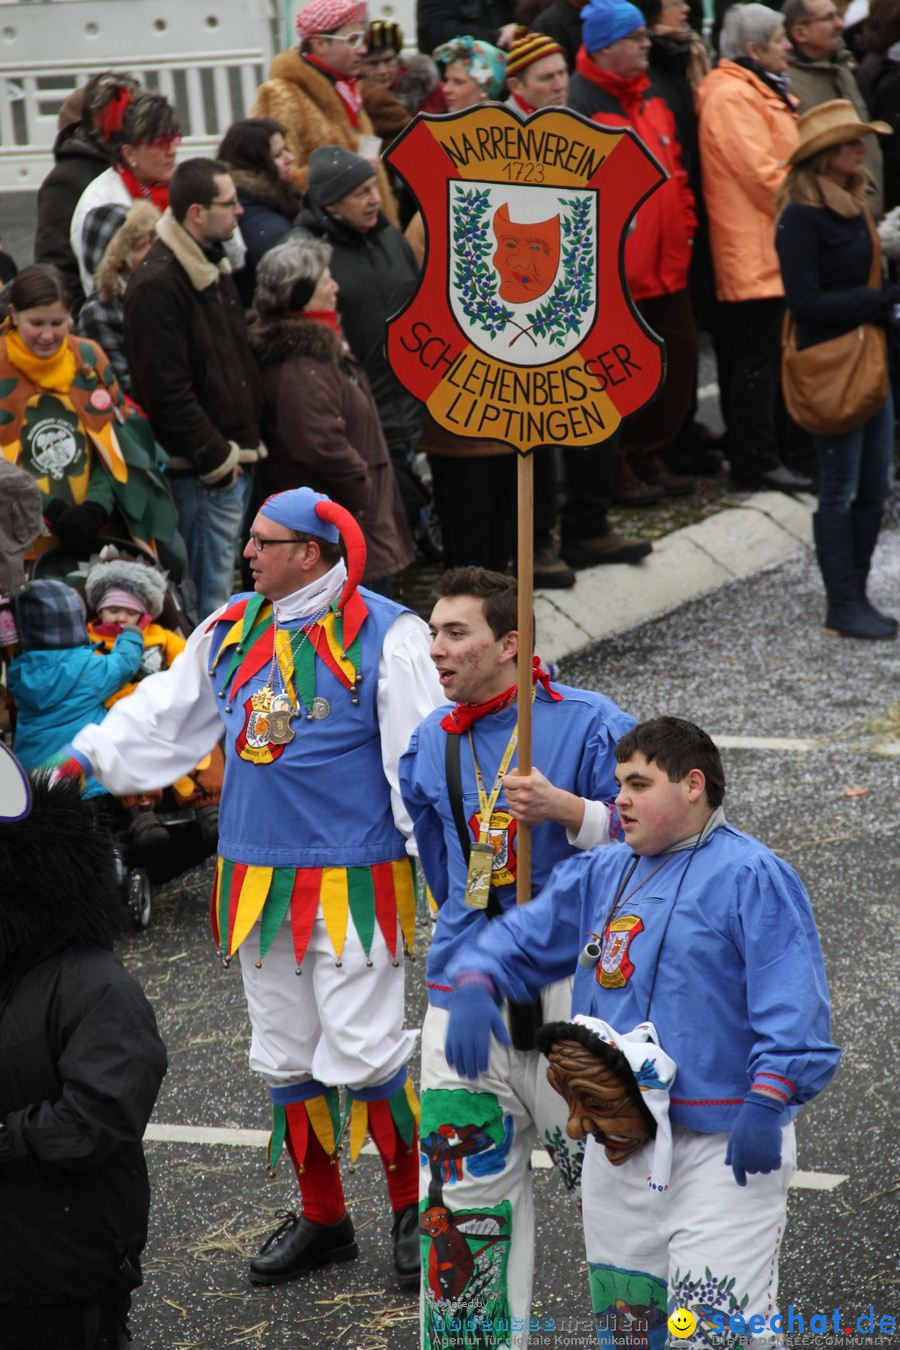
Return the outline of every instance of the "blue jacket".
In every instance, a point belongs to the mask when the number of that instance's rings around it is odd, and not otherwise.
[[[836,1070],[840,1052],[830,1039],[828,992],[820,947],[808,897],[796,873],[760,842],[726,824],[713,831],[699,847],[656,857],[641,857],[626,883],[596,968],[577,967],[572,1012],[594,1015],[624,1031],[647,1019],[655,1023],[662,1046],[678,1065],[669,1111],[674,1124],[709,1133],[729,1130],[750,1088],[761,1084],[784,1093],[787,1119],[826,1085]],[[451,978],[468,969],[490,975],[504,996],[523,1001],[569,972],[587,942],[602,935],[614,899],[636,856],[626,845],[615,845],[575,857],[557,868],[548,886],[532,903],[495,922],[448,965]]]
[[[108,712],[103,702],[137,674],[144,651],[143,637],[136,628],[119,633],[111,653],[99,652],[87,644],[69,648],[26,651],[14,657],[8,670],[8,686],[16,701],[17,717],[13,749],[27,770],[33,770],[62,748],[85,726],[102,722]],[[97,796],[105,791],[95,779],[88,778],[84,797]]]
[[[447,734],[439,724],[449,709],[437,709],[418,727],[399,766],[400,790],[412,819],[421,866],[440,913],[427,960],[428,998],[433,1005],[447,1006],[451,985],[445,969],[451,955],[464,943],[464,952],[470,951],[478,934],[495,929],[495,921],[465,904],[466,865],[454,823],[446,782],[445,761]],[[556,786],[586,798],[611,802],[617,791],[613,746],[636,723],[612,701],[599,693],[553,685],[564,698],[556,703],[539,685],[533,707],[533,764]],[[506,797],[501,789],[492,821],[494,891],[502,908],[515,908],[515,822],[505,816]],[[516,706],[478,720],[471,731],[485,787],[488,793],[516,721]],[[575,852],[562,825],[547,822],[533,829],[533,889],[543,887],[555,866]],[[460,763],[465,817],[474,840],[479,801],[468,735],[460,737]],[[574,950],[563,975],[571,974],[578,951]]]

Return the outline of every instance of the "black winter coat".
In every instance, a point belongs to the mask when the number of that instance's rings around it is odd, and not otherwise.
[[[34,262],[55,265],[63,272],[72,290],[76,311],[85,300],[78,265],[70,245],[69,235],[72,216],[80,196],[91,181],[111,166],[112,158],[103,147],[88,136],[78,122],[63,128],[58,135],[53,150],[55,164],[38,190],[37,205],[37,224],[34,243]]]
[[[139,1257],[146,1239],[150,1190],[141,1142],[166,1066],[166,1055],[151,1008],[139,985],[110,950],[95,944],[72,945],[55,938],[31,957],[0,970],[0,1341],[4,1305],[77,1304],[119,1301],[141,1282]],[[7,951],[4,917],[0,922],[0,940]]]
[[[877,138],[882,152],[884,175],[884,209],[888,211],[900,205],[900,64],[886,53],[882,54],[870,53],[864,57],[856,73],[858,84],[872,118],[886,121],[893,129],[894,135]]]
[[[366,373],[388,447],[395,460],[419,440],[419,402],[399,383],[388,362],[386,352],[386,322],[406,305],[418,285],[418,269],[412,250],[400,231],[381,216],[375,229],[362,234],[311,203],[306,198],[295,224],[327,240],[333,250],[330,270],[340,289],[338,300],[343,333],[353,354]]]
[[[514,20],[514,0],[417,0],[417,49],[430,56],[435,47],[464,34],[495,44],[499,29]]]

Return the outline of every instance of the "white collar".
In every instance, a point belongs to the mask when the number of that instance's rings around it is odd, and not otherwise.
[[[283,623],[299,619],[308,619],[319,615],[330,606],[340,594],[347,577],[346,565],[342,559],[325,574],[305,586],[273,603],[273,613],[277,622]]]
[[[692,848],[710,835],[715,829],[719,828],[727,823],[723,806],[720,805],[712,811],[701,831],[690,836],[670,846],[664,853],[674,853]]]

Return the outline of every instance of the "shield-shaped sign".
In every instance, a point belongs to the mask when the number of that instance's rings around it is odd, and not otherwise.
[[[510,109],[490,104],[445,117],[419,116],[384,156],[407,181],[420,203],[427,230],[427,252],[420,286],[408,307],[388,325],[388,356],[394,372],[443,427],[456,434],[505,441],[524,453],[542,445],[589,446],[612,436],[622,419],[651,400],[662,379],[663,346],[634,309],[625,283],[624,241],[630,221],[644,199],[665,179],[665,172],[629,128],[608,129],[565,109],[543,109],[524,122]]]

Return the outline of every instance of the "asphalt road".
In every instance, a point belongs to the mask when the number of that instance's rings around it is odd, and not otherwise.
[[[726,806],[730,820],[769,843],[799,870],[813,898],[833,997],[835,1039],[844,1048],[839,1076],[798,1122],[800,1164],[813,1184],[792,1189],[782,1265],[781,1300],[805,1317],[840,1308],[842,1329],[873,1307],[877,1316],[900,1312],[896,1276],[896,1204],[900,1175],[896,1144],[896,998],[900,772],[900,696],[897,643],[856,643],[823,636],[820,582],[811,555],[806,554],[602,644],[565,664],[560,678],[609,693],[639,718],[667,711],[695,719],[721,740],[728,779]],[[345,1182],[360,1238],[361,1260],[276,1289],[252,1289],[245,1266],[280,1210],[296,1202],[288,1166],[268,1180],[261,1148],[244,1134],[236,1145],[201,1142],[154,1142],[146,1145],[154,1197],[143,1289],[136,1294],[133,1324],[140,1350],[222,1350],[237,1345],[269,1350],[337,1346],[345,1350],[415,1350],[416,1300],[393,1289],[387,1201],[379,1162],[367,1155]],[[154,1131],[167,1126],[265,1131],[267,1095],[245,1067],[248,1033],[238,971],[222,969],[206,935],[210,864],[162,889],[149,931],[124,940],[123,957],[148,989],[170,1052],[170,1068],[154,1116]],[[535,1172],[539,1234],[534,1315],[554,1320],[556,1331],[541,1330],[538,1345],[593,1345],[578,1219],[549,1171]],[[900,597],[900,506],[895,499],[892,520],[877,554],[873,596],[889,609]],[[424,1011],[422,945],[408,972],[408,1021],[416,1026]],[[703,953],[684,953],[696,965],[697,999],[703,1001]],[[799,1344],[828,1344],[807,1329]]]

